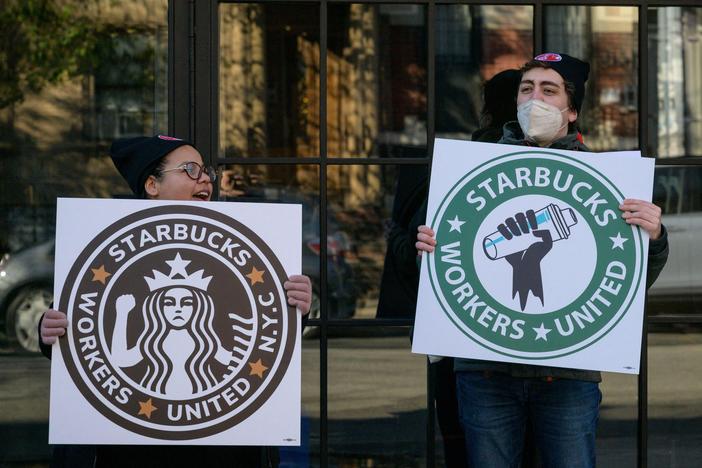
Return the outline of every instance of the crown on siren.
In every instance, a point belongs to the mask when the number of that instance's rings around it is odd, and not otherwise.
[[[154,291],[158,289],[179,286],[187,286],[206,291],[213,276],[203,277],[204,270],[199,270],[194,273],[189,275],[186,270],[187,265],[192,261],[182,259],[178,252],[173,260],[167,260],[166,263],[170,266],[171,270],[168,275],[156,270],[152,270],[153,277],[144,276],[144,278],[148,285],[150,291]]]

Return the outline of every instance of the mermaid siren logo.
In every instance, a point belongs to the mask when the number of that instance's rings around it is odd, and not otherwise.
[[[114,363],[120,368],[131,367],[145,359],[149,364],[139,384],[152,391],[172,397],[190,397],[194,394],[212,388],[218,380],[212,369],[212,360],[216,359],[223,365],[228,365],[232,358],[231,353],[224,349],[213,327],[214,304],[206,289],[212,277],[203,277],[203,269],[189,276],[185,270],[190,261],[183,260],[178,252],[173,260],[167,262],[172,270],[168,276],[155,269],[153,278],[145,277],[150,293],[143,301],[142,312],[145,326],[135,346],[128,350],[126,338],[128,316],[135,307],[135,297],[130,294],[119,296],[116,301],[115,308],[117,316],[111,349]]]
[[[59,349],[69,375],[87,401],[110,421],[131,432],[163,441],[191,440],[210,437],[246,421],[266,403],[283,380],[294,353],[298,322],[295,309],[287,305],[283,284],[287,275],[275,253],[253,230],[223,213],[195,206],[164,205],[139,211],[111,224],[91,240],[72,265],[61,290],[59,307],[68,313],[70,326]]]

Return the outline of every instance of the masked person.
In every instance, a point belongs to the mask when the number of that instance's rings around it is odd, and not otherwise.
[[[205,166],[201,155],[191,143],[171,137],[159,135],[151,137],[141,137],[114,141],[109,155],[137,198],[159,200],[206,201],[211,199],[216,173],[213,168]],[[54,457],[54,466],[145,467],[203,466],[252,467],[276,465],[277,452],[274,448],[260,447],[158,446],[99,446],[93,451],[90,447],[62,446],[63,454]],[[51,345],[61,336],[65,334],[68,323],[65,313],[51,309],[46,311],[39,323],[40,347],[43,354],[51,359]],[[311,281],[306,275],[291,275],[284,284],[289,304],[298,308],[304,316],[309,312],[311,300]]]
[[[465,434],[469,466],[483,468],[519,467],[526,424],[529,420],[542,465],[547,468],[595,467],[595,436],[601,398],[599,387],[601,372],[465,359],[455,359],[456,382],[460,417]],[[517,120],[506,123],[499,143],[579,151],[589,151],[580,140],[575,125],[584,99],[584,86],[589,74],[589,64],[566,54],[541,54],[523,66],[517,92]],[[642,200],[626,199],[619,207],[626,222],[643,228],[650,235],[646,287],[651,286],[666,263],[668,252],[667,234],[661,223],[661,210],[651,203]],[[419,252],[432,252],[436,244],[433,229],[423,225],[418,227],[416,247]]]
[[[427,208],[428,176],[414,168],[408,166],[400,169],[392,217],[387,235],[387,248],[377,316],[391,317],[393,312],[416,309],[416,302],[420,264],[415,247],[418,226],[425,223]],[[453,357],[430,356],[429,361],[429,376],[434,388],[434,403],[443,445],[444,463],[447,468],[463,468],[467,465],[465,436],[459,420]],[[515,120],[517,115],[516,102],[517,89],[522,73],[516,69],[508,69],[497,73],[483,84],[483,105],[480,118],[481,127],[473,132],[471,139],[475,141],[495,143],[502,137],[502,128],[506,122]],[[533,466],[533,449],[527,436],[521,467],[526,468]]]

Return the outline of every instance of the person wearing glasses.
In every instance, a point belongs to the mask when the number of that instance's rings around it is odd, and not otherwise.
[[[136,198],[158,200],[197,201],[210,201],[214,183],[218,177],[213,167],[205,166],[201,155],[195,147],[188,141],[162,135],[116,140],[111,146],[110,155],[117,169],[127,182]],[[96,448],[79,446],[64,446],[55,451],[53,466],[146,466],[150,467],[193,466],[196,462],[205,466],[251,467],[276,465],[277,452],[274,448],[260,447],[213,447],[193,446],[171,447],[133,446],[100,446]],[[60,336],[65,335],[68,324],[66,313],[49,308],[39,321],[40,347],[43,354],[50,359],[52,346]],[[305,275],[291,275],[284,284],[289,304],[298,308],[304,317],[309,311],[311,302],[311,280]]]

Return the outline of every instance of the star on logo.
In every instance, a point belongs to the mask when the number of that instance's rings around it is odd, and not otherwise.
[[[102,283],[104,286],[106,283],[106,278],[112,274],[106,271],[104,265],[101,265],[99,268],[90,270],[93,272],[93,276],[92,281],[98,281]]]
[[[621,236],[621,233],[617,233],[617,237],[610,237],[610,239],[613,243],[612,249],[618,248],[622,250],[624,250],[623,243],[629,239]]]
[[[248,363],[251,368],[249,376],[250,375],[256,375],[260,378],[263,378],[263,375],[266,370],[268,370],[268,367],[264,366],[260,358],[255,362],[253,363]]]
[[[547,334],[552,330],[545,327],[543,323],[537,328],[533,328],[533,329],[536,333],[535,341],[541,339],[542,339],[547,342]]]
[[[145,402],[143,402],[139,401],[140,411],[139,409],[138,415],[143,415],[150,419],[151,415],[151,413],[157,410],[157,406],[156,408],[152,403],[152,399],[150,398]]]
[[[246,275],[251,281],[251,286],[252,286],[257,283],[263,283],[263,274],[266,272],[257,270],[255,267],[252,267],[252,271],[248,274]]]
[[[171,268],[170,278],[175,278],[177,274],[182,278],[187,278],[188,275],[185,269],[191,262],[190,260],[183,260],[178,252],[176,256],[173,260],[166,260],[166,262]]]
[[[461,226],[466,223],[464,222],[466,221],[461,221],[459,220],[457,215],[451,220],[447,220],[447,221],[451,226],[449,232],[457,231],[461,234]]]

